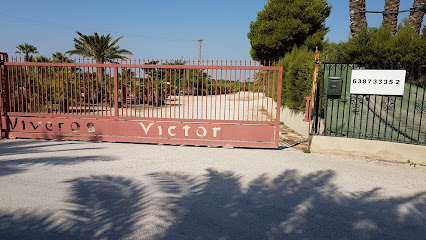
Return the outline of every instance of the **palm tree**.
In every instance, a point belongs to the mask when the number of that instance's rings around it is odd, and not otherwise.
[[[76,33],[81,37],[78,39],[74,38],[74,49],[67,52],[72,55],[74,54],[81,55],[85,57],[93,57],[96,61],[96,63],[101,64],[106,62],[107,60],[110,61],[113,59],[127,59],[122,55],[133,55],[131,52],[125,49],[120,49],[119,45],[115,46],[117,42],[125,36],[121,36],[113,41],[110,35],[111,34],[99,36],[95,31],[94,35],[85,35],[79,32]]]
[[[362,28],[368,27],[367,26],[367,22],[365,12],[366,9],[365,4],[365,0],[349,0],[350,16],[351,25],[350,27],[351,35],[353,36],[358,34]]]
[[[383,13],[383,20],[382,25],[387,28],[391,30],[392,35],[395,35],[397,31],[398,16],[399,10],[400,0],[385,0],[385,4],[384,8],[385,10]]]
[[[26,43],[19,45],[16,48],[19,50],[14,53],[21,54],[25,54],[24,60],[26,61],[24,62],[28,62],[30,58],[30,54],[38,54],[37,48],[34,46],[30,44]]]
[[[57,52],[52,54],[53,62],[58,63],[72,63],[73,61],[69,59],[66,55],[68,54],[66,53]]]
[[[126,59],[125,55],[133,55],[131,52],[125,49],[121,49],[116,43],[125,36],[122,36],[114,40],[113,39],[110,34],[100,36],[95,31],[94,35],[85,35],[79,32],[76,33],[81,37],[77,39],[74,37],[74,49],[67,52],[71,55],[75,54],[84,56],[85,57],[93,57],[97,64],[102,64],[107,61],[112,62],[112,59]],[[104,68],[100,67],[102,68],[97,68],[96,72],[98,84],[102,84],[104,72]]]
[[[417,33],[420,33],[420,31],[423,20],[425,14],[425,10],[423,9],[423,11],[411,11],[410,13],[409,20],[408,20],[411,27],[413,27]],[[418,8],[426,8],[426,0],[414,0],[413,7],[414,9]]]

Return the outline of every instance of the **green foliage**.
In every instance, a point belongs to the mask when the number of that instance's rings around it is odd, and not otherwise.
[[[250,53],[253,59],[263,62],[269,60],[277,60],[282,57],[295,46],[306,45],[313,50],[317,45],[321,49],[324,37],[328,30],[324,24],[325,19],[329,16],[331,10],[331,6],[327,4],[327,0],[268,0],[263,10],[258,13],[256,22],[250,22],[250,30],[247,36],[250,40],[251,48]]]
[[[402,66],[416,62],[424,61],[426,56],[426,38],[423,33],[420,37],[411,27],[404,23],[399,26],[396,36],[392,36],[390,31],[386,28],[370,28],[361,30],[358,35],[352,37],[346,42],[342,42],[332,47],[336,50],[328,52],[332,61],[342,62],[365,63],[371,66],[376,66],[380,64],[397,64]]]
[[[24,43],[24,44],[19,45],[15,48],[19,49],[14,53],[23,54],[26,56],[24,58],[26,62],[27,61],[29,60],[30,54],[38,54],[37,48],[34,46],[28,43]]]
[[[284,58],[280,61],[280,65],[283,66],[282,98],[281,99],[283,105],[285,105],[291,109],[295,109],[299,110],[304,111],[306,105],[304,97],[311,95],[312,83],[312,76],[314,68],[313,62],[315,54],[312,50],[309,50],[307,46],[303,46],[299,48],[295,46],[291,52],[286,54]]]
[[[76,33],[81,37],[78,39],[74,38],[74,49],[67,52],[72,55],[75,54],[81,55],[85,57],[92,57],[96,59],[97,63],[103,63],[110,59],[122,59],[126,58],[122,55],[132,55],[132,53],[125,49],[120,49],[120,47],[116,45],[119,40],[123,38],[123,36],[114,40],[110,35],[111,34],[99,36],[95,31],[94,35],[85,35],[79,32]]]
[[[314,68],[314,60],[315,52],[311,50],[306,46],[298,47],[295,46],[292,51],[286,54],[279,62],[279,66],[283,67],[283,74],[281,98],[281,104],[291,108],[289,109],[304,111],[306,106],[306,100],[303,98],[311,95],[312,87],[312,79]],[[278,81],[275,81],[275,86],[270,85],[265,81],[269,78],[260,72],[256,77],[254,86],[265,86],[265,91],[266,95],[272,97],[277,101],[277,96],[274,89],[277,89]]]
[[[58,63],[72,63],[75,61],[70,60],[66,55],[68,54],[66,53],[57,52],[52,54],[53,62]]]
[[[33,57],[35,56],[29,56],[29,58],[25,61],[30,62],[50,62],[50,61],[47,57],[41,56]]]

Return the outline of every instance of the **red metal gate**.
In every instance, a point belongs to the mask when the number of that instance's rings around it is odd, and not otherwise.
[[[2,83],[0,87],[2,96],[0,103],[2,136],[9,138],[38,138],[153,143],[190,145],[274,148],[278,147],[280,103],[272,99],[280,99],[282,75],[282,68],[274,66],[262,66],[246,62],[208,61],[199,63],[186,61],[128,61],[117,63],[98,64],[90,60],[80,59],[70,63],[40,62],[22,62],[15,58],[9,61],[7,54],[0,54],[3,64],[1,74]]]

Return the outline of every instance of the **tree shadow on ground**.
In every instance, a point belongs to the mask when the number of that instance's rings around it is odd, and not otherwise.
[[[89,148],[80,146],[84,142],[70,141],[44,140],[33,140],[27,139],[25,140],[22,139],[18,140],[4,140],[0,141],[0,156],[9,156],[7,155],[16,156],[26,154],[38,153],[45,152],[54,152],[63,151],[80,150],[101,149],[101,146],[94,148]],[[58,146],[75,146],[75,149],[66,148],[68,149],[58,150]],[[49,147],[57,147],[50,150]]]
[[[101,149],[101,147],[97,148],[88,148],[83,145],[79,145],[82,143],[71,142],[39,141],[2,141],[0,144],[0,177],[13,174],[21,173],[28,170],[32,166],[37,164],[54,165],[70,165],[77,164],[89,161],[110,161],[115,159],[109,156],[70,156],[66,156],[44,157],[37,154],[42,153],[57,152],[61,151],[74,154],[78,151],[88,151]],[[72,145],[76,147],[70,148],[67,147],[61,150],[56,148],[60,145],[68,146]]]
[[[45,239],[49,240],[66,239],[119,239],[128,238],[132,233],[136,231],[136,224],[139,219],[143,218],[144,200],[145,190],[139,184],[135,184],[132,180],[121,177],[105,176],[94,176],[87,178],[79,178],[66,182],[72,184],[70,197],[66,205],[70,207],[62,214],[50,212],[46,213],[39,211],[0,212],[0,233],[1,239]]]
[[[251,182],[247,188],[242,187],[240,177],[233,172],[219,172],[209,168],[206,183],[188,182],[186,188],[192,190],[182,198],[171,197],[168,201],[175,207],[171,210],[178,220],[167,231],[160,239],[420,239],[426,237],[426,192],[403,198],[381,198],[379,189],[345,195],[333,184],[334,171],[319,171],[305,176],[294,170],[288,170],[272,180],[265,175],[260,176]],[[170,192],[170,179],[177,179],[169,174],[156,173],[152,175],[158,182],[164,192]],[[174,187],[173,192],[177,195],[184,193]]]
[[[149,190],[139,182],[127,178],[111,176],[95,176],[71,180],[66,183],[72,184],[65,217],[58,217],[56,213],[24,212],[0,212],[0,235],[4,239],[237,239],[422,239],[426,234],[426,191],[412,196],[392,198],[380,197],[380,189],[348,194],[341,193],[333,182],[335,177],[334,171],[319,171],[304,175],[295,170],[287,170],[275,178],[271,178],[266,175],[259,176],[246,186],[242,184],[242,178],[233,172],[220,172],[209,168],[206,175],[196,176],[170,172],[161,172],[148,175],[153,188]],[[153,198],[151,194],[153,189],[160,189],[158,193],[161,198]],[[166,224],[158,224],[162,219]],[[160,209],[163,213],[157,214]]]

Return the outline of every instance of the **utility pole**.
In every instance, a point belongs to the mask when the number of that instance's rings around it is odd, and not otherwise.
[[[200,65],[201,61],[202,45],[202,42],[206,40],[204,39],[195,40],[198,42],[198,62]]]

